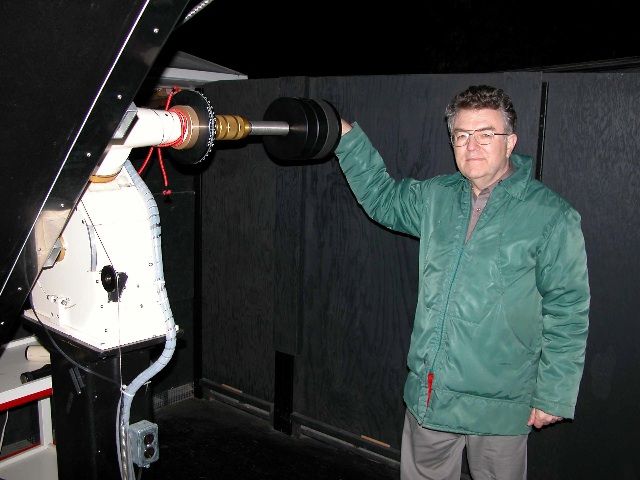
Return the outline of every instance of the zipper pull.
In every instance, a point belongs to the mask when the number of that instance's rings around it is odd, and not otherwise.
[[[432,391],[433,382],[434,378],[434,374],[433,372],[429,372],[427,378],[427,400],[426,405],[428,408],[430,400]]]

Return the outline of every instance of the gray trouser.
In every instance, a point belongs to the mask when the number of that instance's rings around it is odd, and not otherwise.
[[[467,456],[471,475],[474,480],[526,480],[527,448],[528,435],[508,436],[487,436],[459,434],[437,431],[421,427],[411,413],[407,410],[405,417],[401,449],[401,480],[460,480],[463,448],[467,447]]]

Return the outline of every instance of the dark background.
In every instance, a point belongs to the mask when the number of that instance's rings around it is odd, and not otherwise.
[[[290,1],[253,4],[217,0],[173,33],[161,54],[180,50],[246,74],[252,82],[215,82],[204,89],[220,111],[238,111],[258,119],[270,101],[279,96],[324,96],[347,118],[359,120],[375,140],[393,173],[422,176],[453,168],[442,119],[433,109],[442,110],[453,93],[479,80],[522,89],[517,111],[532,118],[523,122],[519,152],[535,155],[540,82],[550,84],[544,180],[585,212],[605,177],[615,190],[584,218],[594,299],[589,351],[575,423],[569,421],[531,436],[531,479],[604,478],[635,479],[639,469],[626,437],[638,424],[627,388],[634,384],[635,368],[614,368],[618,365],[636,365],[633,304],[624,294],[637,283],[635,273],[620,274],[620,260],[635,272],[638,258],[628,247],[638,235],[624,199],[635,180],[633,147],[612,134],[633,121],[638,77],[549,74],[539,72],[637,69],[640,59],[631,16],[620,3],[583,2],[578,8],[538,1],[514,7],[506,2],[401,3],[374,5],[363,2],[325,2],[317,5]],[[241,404],[278,411],[278,383],[283,371],[278,358],[290,358],[289,396],[293,423],[397,459],[403,406],[400,394],[406,373],[404,363],[415,302],[416,241],[384,231],[361,213],[334,161],[306,167],[287,167],[268,161],[258,141],[228,148],[219,146],[200,179],[201,258],[195,263],[203,297],[194,299],[197,319],[193,331],[202,338],[201,371],[195,374],[206,391],[233,397]],[[519,77],[494,73],[528,69],[536,79],[533,85]],[[391,445],[384,451],[362,443],[360,434]],[[611,221],[627,227],[613,236],[601,226]],[[178,379],[175,371],[160,386]],[[387,122],[405,115],[408,122]],[[611,278],[624,278],[622,288]],[[626,252],[623,260],[611,252]],[[426,166],[420,159],[435,159]]]
[[[398,459],[404,408],[401,394],[406,374],[406,357],[417,296],[418,240],[390,232],[369,219],[357,204],[335,159],[308,165],[286,165],[269,158],[259,140],[232,146],[219,145],[201,177],[201,258],[194,266],[201,269],[201,328],[193,328],[202,342],[202,389],[263,410],[265,418],[279,409],[279,396],[290,399],[291,421],[304,432],[311,430],[390,458]],[[290,77],[209,83],[203,90],[223,111],[238,110],[252,118],[259,115],[274,98],[285,95],[327,99],[347,118],[356,119],[381,153],[391,176],[423,178],[455,170],[442,112],[452,96],[473,82],[495,85],[511,93],[519,118],[517,152],[542,158],[542,181],[569,201],[581,214],[587,249],[592,300],[586,362],[574,419],[532,433],[529,438],[529,480],[639,479],[640,466],[631,435],[640,428],[637,414],[639,349],[638,292],[640,279],[639,226],[637,214],[637,136],[627,136],[628,126],[638,123],[637,105],[640,101],[640,73],[565,73],[507,72],[503,73],[467,74]],[[540,131],[541,95],[547,86],[545,134]],[[171,217],[162,216],[164,233],[175,228]],[[390,446],[384,449],[365,441],[363,436]],[[290,359],[290,372],[278,363],[281,358]],[[169,294],[176,278],[166,273]],[[289,375],[289,392],[278,383]]]
[[[178,49],[249,75],[250,81],[215,82],[206,89],[218,108],[259,117],[269,102],[280,95],[325,96],[348,118],[357,119],[373,136],[395,174],[429,175],[442,166],[453,167],[441,113],[450,96],[471,82],[487,81],[525,92],[517,107],[534,130],[520,145],[530,154],[539,136],[534,126],[543,82],[550,84],[543,180],[583,210],[593,289],[592,328],[576,423],[566,422],[532,436],[532,479],[602,478],[635,479],[640,469],[632,435],[637,432],[638,298],[638,219],[636,211],[638,137],[627,133],[636,124],[640,74],[547,74],[548,66],[636,58],[633,18],[620,4],[583,3],[572,11],[561,11],[539,2],[515,8],[505,3],[403,4],[256,2],[217,0],[172,34],[167,45],[152,32],[168,32],[174,3],[154,1],[113,72],[108,68],[135,16],[117,9],[71,6],[0,7],[0,18],[15,28],[1,28],[7,48],[0,54],[0,72],[7,76],[5,103],[7,158],[24,158],[24,131],[41,131],[39,145],[30,146],[28,162],[5,162],[6,206],[19,199],[37,212],[48,189],[40,188],[34,201],[19,193],[23,185],[37,186],[37,182],[15,181],[13,171],[38,171],[37,181],[57,178],[56,189],[46,200],[59,204],[58,190],[72,181],[84,185],[90,169],[85,153],[98,157],[159,49],[165,56]],[[188,383],[203,381],[207,387],[254,409],[277,410],[278,391],[289,401],[294,423],[361,446],[361,434],[389,444],[389,456],[397,457],[402,403],[400,395],[416,285],[416,241],[384,231],[361,213],[334,161],[310,166],[283,166],[267,157],[258,139],[218,148],[201,170],[186,172],[169,165],[173,197],[164,199],[157,164],[144,176],[161,208],[165,273],[173,313],[183,332],[172,365],[154,379],[155,392],[173,403]],[[84,128],[78,124],[93,97],[84,90],[101,84],[108,79]],[[476,75],[480,73],[524,69],[536,77],[535,88],[518,73]],[[71,151],[68,163],[50,161],[54,146]],[[60,134],[50,127],[67,119]],[[50,126],[33,130],[34,119]],[[69,204],[81,189],[69,189]],[[16,218],[15,208],[5,208],[8,217]],[[386,121],[404,115],[407,123]],[[430,157],[447,164],[419,162]],[[114,29],[101,34],[100,25]],[[50,144],[41,141],[48,131]]]
[[[634,16],[629,13],[629,4],[618,0],[611,2],[562,2],[545,0],[536,2],[511,2],[504,0],[481,2],[466,0],[439,2],[370,2],[359,0],[329,0],[322,2],[304,2],[289,0],[266,2],[241,2],[233,0],[215,0],[176,30],[163,52],[178,49],[256,78],[294,76],[488,72],[533,68],[537,70],[548,66],[600,61],[639,55]]]

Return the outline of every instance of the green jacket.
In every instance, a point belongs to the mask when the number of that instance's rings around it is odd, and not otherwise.
[[[531,158],[514,154],[510,156],[515,172],[495,187],[469,241],[465,242],[471,207],[471,186],[460,173],[438,176],[422,181],[411,179],[396,180],[389,176],[382,158],[359,126],[355,123],[353,130],[342,137],[336,152],[345,175],[358,201],[371,218],[388,228],[420,238],[418,299],[407,362],[409,371],[404,390],[404,401],[420,425],[437,430],[470,434],[517,435],[530,432],[527,423],[532,407],[566,418],[573,418],[584,363],[590,298],[585,247],[578,214],[566,201],[533,178]]]

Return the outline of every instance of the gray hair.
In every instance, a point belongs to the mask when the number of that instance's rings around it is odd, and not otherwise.
[[[500,111],[504,119],[506,127],[508,131],[505,133],[514,133],[516,128],[517,115],[510,97],[501,89],[486,85],[476,85],[468,87],[465,91],[458,94],[454,97],[446,108],[445,113],[449,132],[452,132],[454,122],[456,117],[460,110],[477,109],[491,109]]]

